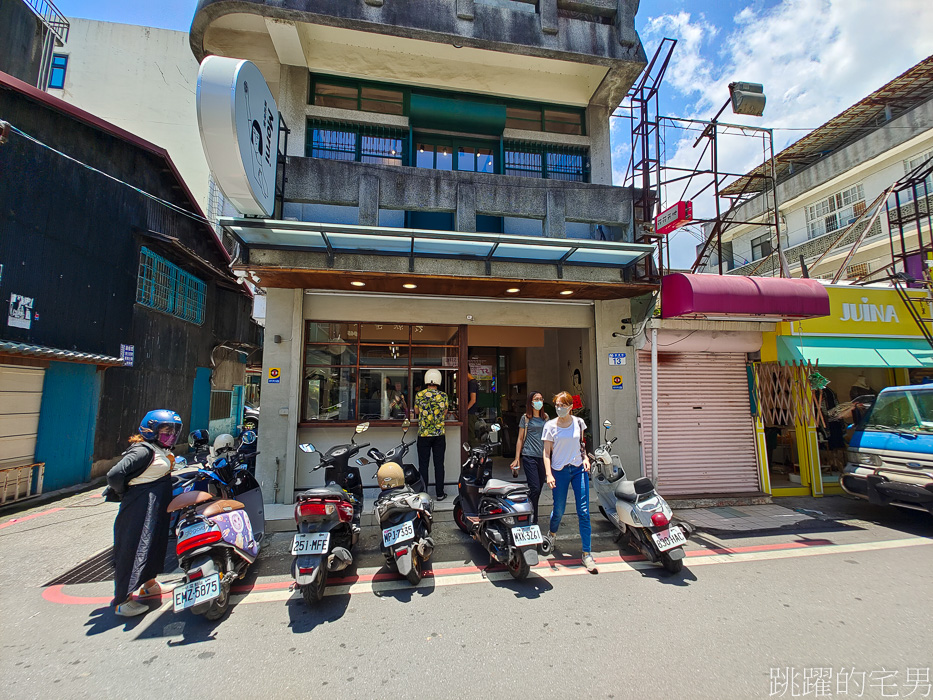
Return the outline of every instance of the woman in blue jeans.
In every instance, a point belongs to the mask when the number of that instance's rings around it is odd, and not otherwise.
[[[596,573],[597,569],[591,553],[591,526],[589,514],[589,478],[590,464],[584,441],[585,423],[581,418],[570,415],[573,399],[568,392],[562,391],[552,399],[559,417],[546,423],[542,431],[544,465],[548,484],[553,490],[553,508],[550,521],[548,537],[552,547],[565,509],[568,492],[572,485],[574,493],[582,543],[582,562],[588,571]]]
[[[543,410],[543,396],[538,392],[529,392],[526,409],[519,422],[519,432],[516,447],[516,456],[511,464],[512,476],[516,477],[520,465],[524,468],[533,507],[533,523],[538,525],[538,506],[540,494],[546,481],[543,458],[542,431],[548,417]]]

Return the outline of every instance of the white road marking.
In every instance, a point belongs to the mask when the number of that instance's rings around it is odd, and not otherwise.
[[[691,569],[699,566],[742,563],[758,561],[897,549],[933,544],[933,539],[913,537],[903,539],[836,545],[821,545],[805,548],[776,549],[763,551],[700,555],[685,558],[685,567]],[[513,577],[506,571],[492,571],[484,577],[480,571],[451,574],[443,574],[445,568],[463,568],[462,562],[447,562],[436,565],[437,575],[421,581],[416,587],[403,580],[362,581],[349,584],[327,586],[325,596],[370,594],[371,595],[428,588],[511,581]],[[233,604],[245,604],[287,601],[298,593],[287,589],[254,591],[230,596]],[[569,576],[591,575],[581,566],[566,567],[556,564],[552,566],[539,566],[532,569],[528,582],[533,584],[534,578],[553,579]],[[599,563],[599,574],[621,573],[660,568],[658,564],[645,561]],[[358,575],[365,576],[381,572],[382,568],[359,569]]]

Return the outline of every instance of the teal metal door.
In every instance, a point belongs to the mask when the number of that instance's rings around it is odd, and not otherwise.
[[[95,365],[55,362],[51,362],[45,374],[35,454],[36,462],[45,462],[44,491],[50,491],[86,482],[90,478],[94,440],[100,393],[101,374]]]
[[[208,368],[198,367],[196,371],[193,389],[189,432],[200,429],[209,429],[210,402],[211,396],[211,386],[210,382],[212,370]]]

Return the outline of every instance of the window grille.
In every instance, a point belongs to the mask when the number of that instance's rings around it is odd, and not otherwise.
[[[580,182],[589,182],[589,160],[586,148],[521,142],[506,142],[504,146],[505,154],[505,175],[541,178]]]
[[[868,262],[864,262],[850,265],[846,268],[846,279],[852,280],[853,279],[857,279],[866,275],[870,272],[870,267]]]
[[[403,131],[387,127],[309,120],[307,127],[306,155],[310,157],[389,165],[402,165],[404,160],[405,145],[407,141]]]
[[[863,186],[858,184],[807,207],[806,211],[808,238],[812,239],[843,228],[847,226],[864,211],[866,207]]]
[[[222,420],[230,417],[232,412],[232,402],[233,392],[228,390],[212,390],[210,396],[209,421]]]
[[[138,277],[136,302],[143,305],[198,325],[203,324],[206,289],[206,284],[143,246],[140,255],[140,264]]]

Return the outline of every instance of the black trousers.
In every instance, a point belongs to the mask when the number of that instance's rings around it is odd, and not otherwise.
[[[173,491],[171,478],[165,477],[153,482],[129,487],[122,500],[114,524],[114,538],[115,594],[113,604],[118,605],[126,601],[134,590],[163,572],[169,536],[169,515],[166,509],[172,498]]]
[[[441,496],[444,492],[444,464],[446,448],[446,435],[437,436],[419,436],[417,440],[417,449],[419,461],[419,470],[426,489],[428,485],[428,471],[429,461],[433,453],[436,495]]]
[[[543,457],[523,456],[521,458],[521,463],[525,473],[527,482],[529,489],[529,496],[533,506],[533,523],[538,524],[538,505],[541,492],[546,482],[546,472]]]

